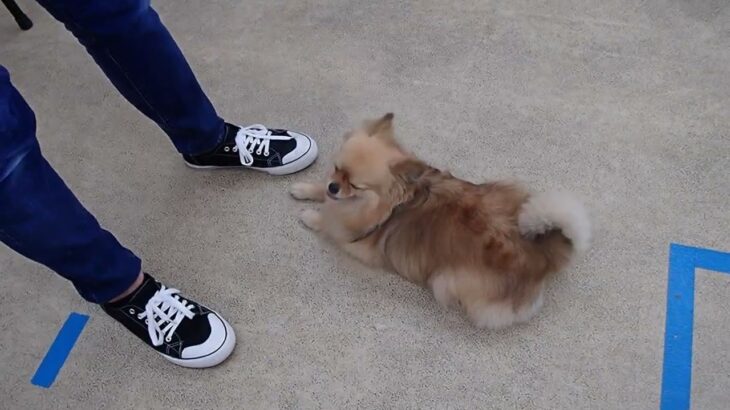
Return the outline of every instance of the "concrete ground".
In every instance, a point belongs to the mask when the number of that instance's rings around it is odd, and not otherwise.
[[[219,113],[227,119],[293,127],[319,137],[321,160],[298,176],[275,178],[248,172],[202,172],[186,168],[162,132],[119,96],[75,39],[35,4],[20,1],[36,24],[30,32],[19,33],[6,13],[0,11],[0,60],[38,116],[38,136],[48,159],[99,220],[144,259],[147,270],[222,312],[235,328],[240,343],[224,365],[204,372],[169,365],[107,318],[100,309],[81,300],[69,284],[46,269],[0,247],[0,408],[426,408],[649,409],[658,407],[661,377],[669,243],[674,242],[729,251],[730,239],[730,4],[726,0],[424,1],[415,2],[334,0],[227,1],[155,1],[158,11],[181,46]],[[303,205],[288,198],[287,187],[295,181],[316,179],[327,172],[343,131],[360,120],[394,110],[402,142],[429,161],[469,180],[519,177],[538,191],[556,187],[576,192],[587,201],[595,225],[593,249],[549,286],[545,307],[532,323],[500,332],[475,330],[460,314],[439,309],[429,293],[396,277],[363,267],[304,229],[294,216]],[[695,409],[726,409],[730,385],[730,276],[699,270],[692,396]],[[28,383],[64,320],[72,310],[92,317],[55,384],[48,390]]]

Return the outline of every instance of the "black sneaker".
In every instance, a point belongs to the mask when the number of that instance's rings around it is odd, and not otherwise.
[[[240,167],[253,169],[275,175],[282,175],[294,173],[304,169],[314,162],[318,153],[317,145],[313,139],[307,135],[282,129],[271,129],[259,124],[253,125],[243,128],[226,123],[224,141],[215,149],[208,153],[194,156],[188,155],[182,155],[187,165],[196,168],[221,168]]]
[[[230,355],[235,345],[235,335],[230,325],[215,312],[197,303],[180,296],[177,289],[167,288],[145,273],[142,285],[132,294],[117,302],[102,304],[102,309],[170,361],[181,366],[193,368],[211,367],[220,363]]]

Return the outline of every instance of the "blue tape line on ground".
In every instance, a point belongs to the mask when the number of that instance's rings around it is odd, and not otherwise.
[[[49,388],[53,383],[76,342],[89,318],[89,316],[72,312],[62,327],[39,366],[30,382],[40,387]]]
[[[671,243],[669,259],[666,321],[664,343],[664,352],[660,409],[664,410],[689,409],[690,405],[694,299],[695,277],[695,268],[699,268],[727,273],[730,273],[730,254],[707,249],[697,248]]]

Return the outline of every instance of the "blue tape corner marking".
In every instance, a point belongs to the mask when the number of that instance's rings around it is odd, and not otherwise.
[[[669,261],[664,349],[660,410],[682,410],[690,408],[694,300],[695,284],[695,269],[698,268],[730,274],[730,254],[712,250],[687,246],[678,244],[670,244]]]
[[[81,333],[89,318],[89,316],[73,312],[69,316],[56,337],[32,378],[30,383],[44,388],[48,388],[52,385]]]

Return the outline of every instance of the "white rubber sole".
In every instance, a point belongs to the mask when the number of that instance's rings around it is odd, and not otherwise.
[[[232,328],[225,319],[224,319],[216,312],[212,312],[217,315],[224,324],[227,334],[224,342],[215,352],[204,357],[192,359],[180,359],[172,358],[160,353],[165,359],[179,366],[190,368],[207,368],[215,366],[221,363],[231,355],[236,343],[236,338],[235,333]]]
[[[318,147],[316,141],[310,138],[311,146],[309,150],[300,158],[288,164],[273,168],[264,168],[235,166],[202,166],[191,164],[186,161],[183,162],[189,167],[196,169],[238,169],[243,168],[265,173],[272,175],[279,176],[292,174],[303,170],[310,166],[316,159],[318,155]]]

